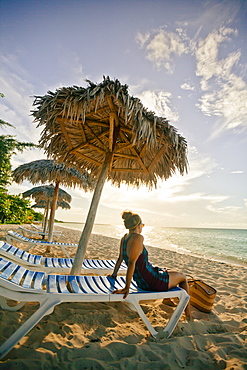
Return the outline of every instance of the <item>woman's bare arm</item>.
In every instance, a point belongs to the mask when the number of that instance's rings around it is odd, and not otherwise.
[[[123,248],[123,245],[124,237],[123,237],[120,242],[120,245],[119,256],[116,262],[113,273],[110,276],[115,279],[117,275],[118,271],[123,260],[122,252]]]

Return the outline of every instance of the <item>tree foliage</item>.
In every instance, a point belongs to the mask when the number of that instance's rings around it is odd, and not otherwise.
[[[0,188],[5,188],[11,181],[11,158],[13,154],[16,154],[16,151],[23,152],[23,150],[28,148],[32,148],[36,146],[35,144],[31,143],[20,142],[16,140],[14,136],[10,135],[0,135]]]
[[[6,125],[5,126],[13,127],[14,129],[14,126],[7,122],[2,120],[1,118],[0,121],[0,125],[2,126]]]
[[[12,223],[14,224],[29,223],[33,221],[37,221],[42,220],[42,214],[34,211],[30,206],[30,201],[20,197],[19,195],[13,195],[9,194],[5,191],[0,190],[0,223]]]
[[[12,195],[8,194],[6,187],[11,183],[11,158],[14,153],[15,155],[17,151],[22,153],[25,149],[29,149],[38,146],[32,143],[20,142],[12,135],[0,135],[0,223],[26,223],[31,221],[38,220],[42,219],[42,214],[36,212],[31,208],[28,200],[22,198],[18,195]],[[13,125],[0,119],[0,127],[3,126],[14,127]],[[5,96],[0,92],[0,98]]]

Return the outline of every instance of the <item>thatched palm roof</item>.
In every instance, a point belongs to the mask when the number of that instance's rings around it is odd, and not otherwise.
[[[129,95],[127,85],[121,85],[118,80],[113,81],[108,77],[98,84],[87,81],[89,85],[85,88],[76,86],[57,89],[54,93],[50,91],[44,96],[36,96],[34,103],[36,109],[32,113],[39,126],[43,126],[40,144],[47,154],[59,162],[66,162],[69,166],[90,170],[93,175],[98,176],[107,152],[113,153],[108,174],[108,178],[113,184],[118,185],[123,181],[129,184],[138,186],[144,184],[150,187],[155,186],[158,178],[167,180],[177,169],[182,175],[187,169],[187,142],[166,119],[158,116],[144,108],[140,100]]]
[[[36,202],[45,201],[52,201],[54,194],[55,189],[53,185],[44,185],[42,186],[38,186],[28,190],[22,193],[22,196],[25,198],[29,197],[34,199]],[[69,203],[70,203],[72,199],[70,194],[65,191],[61,189],[59,189],[58,194],[58,198],[59,200],[63,200]]]
[[[73,187],[77,186],[82,187],[85,191],[92,190],[92,182],[90,177],[87,172],[80,172],[63,164],[59,164],[52,160],[45,159],[43,160],[38,160],[23,164],[17,167],[12,173],[12,177],[15,182],[20,183],[26,180],[33,184],[49,182],[58,182],[64,185],[64,186]]]
[[[69,209],[72,207],[65,201],[58,201],[57,204],[56,208],[61,207],[63,209]],[[39,201],[39,202],[34,204],[34,205],[31,206],[31,208],[46,208],[47,206],[47,202],[45,201]],[[49,206],[51,207],[52,202],[51,200]]]

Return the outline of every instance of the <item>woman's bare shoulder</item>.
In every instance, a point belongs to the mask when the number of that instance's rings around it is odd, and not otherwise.
[[[130,238],[133,242],[134,241],[143,242],[144,238],[141,234],[133,233]]]

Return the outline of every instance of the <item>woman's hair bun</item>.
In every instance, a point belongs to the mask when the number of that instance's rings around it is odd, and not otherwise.
[[[135,229],[142,221],[139,215],[136,214],[128,210],[127,210],[122,213],[122,219],[124,220],[124,224],[126,228],[127,229],[132,230],[130,229]]]
[[[122,219],[125,220],[126,220],[134,214],[130,211],[128,210],[127,210],[123,212],[122,215]]]

